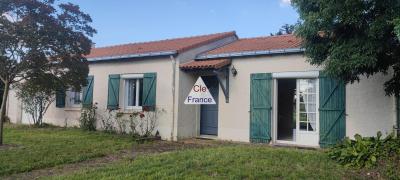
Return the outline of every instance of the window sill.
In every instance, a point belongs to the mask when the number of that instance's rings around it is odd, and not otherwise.
[[[141,112],[142,111],[142,107],[132,107],[128,108],[125,108],[119,111],[122,113],[127,114],[137,112]]]
[[[80,107],[67,107],[63,110],[68,111],[81,111],[82,108]]]

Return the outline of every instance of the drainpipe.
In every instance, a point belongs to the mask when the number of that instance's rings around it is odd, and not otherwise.
[[[170,58],[172,62],[172,94],[172,105],[173,103],[172,110],[172,124],[170,137],[172,142],[174,139],[175,122],[175,86],[176,70],[176,60],[173,55],[170,55]]]

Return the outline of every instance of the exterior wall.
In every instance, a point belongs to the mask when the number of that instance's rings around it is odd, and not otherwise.
[[[218,139],[249,142],[250,130],[250,74],[255,73],[268,73],[298,71],[312,71],[319,70],[319,68],[311,66],[302,55],[293,55],[269,56],[242,58],[234,58],[231,65],[237,69],[238,73],[235,78],[230,73],[230,96],[229,103],[225,103],[225,98],[221,88],[219,94]],[[383,83],[389,78],[379,74],[368,79],[364,78],[358,83],[346,85],[346,136],[353,137],[356,132],[364,136],[375,136],[377,131],[382,131],[383,134],[387,134],[393,131],[393,127],[395,124],[395,105],[394,98],[385,96],[383,88]],[[197,113],[198,118],[192,119],[193,123],[199,123],[199,113]]]
[[[179,64],[194,59],[197,55],[210,50],[230,43],[237,39],[235,35],[187,51],[180,54],[176,57],[172,56],[166,57],[155,57],[116,61],[90,63],[89,68],[90,70],[89,75],[94,75],[94,80],[93,103],[98,103],[98,108],[97,112],[101,115],[106,113],[108,92],[108,76],[111,74],[126,74],[156,72],[157,74],[156,107],[164,111],[158,117],[158,125],[156,129],[159,130],[162,139],[171,140],[176,140],[180,138],[197,136],[197,132],[191,130],[195,129],[197,124],[189,120],[198,118],[195,113],[199,107],[195,106],[189,107],[183,105],[183,100],[196,80],[194,77],[184,75],[179,69]],[[81,107],[69,107],[67,102],[65,108],[56,108],[54,102],[49,108],[44,118],[44,122],[60,126],[79,126],[79,120]],[[21,123],[23,118],[22,107],[20,101],[14,96],[12,91],[9,104],[10,108],[8,114],[14,123]],[[123,93],[120,93],[120,112],[132,113],[132,110],[126,111],[123,110]],[[100,121],[96,127],[101,127]],[[124,86],[121,84],[120,89]]]
[[[176,65],[175,74],[176,79],[175,84],[175,99],[176,123],[175,128],[176,130],[174,139],[180,139],[184,138],[193,137],[199,135],[198,130],[199,128],[197,123],[199,115],[199,106],[195,105],[185,105],[184,102],[185,99],[189,93],[198,76],[194,75],[190,73],[185,73],[179,69],[179,64],[195,59],[197,55],[216,48],[227,44],[232,42],[238,38],[235,36],[231,36],[197,48],[188,51],[181,54],[177,57],[177,61]]]
[[[9,91],[9,95],[7,103],[6,115],[9,117],[11,122],[14,123],[19,123],[23,120],[21,120],[22,112],[22,107],[21,103],[16,96],[16,94],[15,90],[10,89],[12,90]]]
[[[172,65],[170,57],[163,57],[165,58],[135,60],[115,62],[94,63],[90,64],[90,72],[89,74],[94,76],[94,84],[93,103],[98,102],[99,113],[105,112],[107,107],[108,87],[108,76],[111,74],[123,74],[139,73],[157,72],[156,98],[156,107],[159,109],[165,111],[158,115],[158,125],[156,129],[159,130],[160,134],[163,139],[169,139],[170,137],[172,120],[172,94],[170,93],[172,88]],[[124,112],[128,113],[133,111],[131,110],[124,111],[123,107],[123,93],[121,93],[122,86],[121,82],[120,93],[120,112]]]
[[[129,60],[117,62],[109,62],[91,63],[89,66],[90,70],[89,75],[94,75],[94,82],[93,103],[98,103],[98,108],[97,112],[101,115],[106,113],[108,92],[108,78],[109,74],[125,74],[138,73],[157,72],[157,81],[156,104],[157,108],[161,109],[166,111],[159,115],[157,131],[158,129],[163,139],[169,139],[170,135],[172,120],[172,93],[170,93],[172,88],[172,69],[173,69],[170,57],[156,58],[148,59]],[[44,117],[44,122],[60,126],[79,126],[80,108],[78,107],[68,107],[68,102],[65,108],[56,108],[55,103],[52,103]],[[22,107],[20,101],[15,96],[12,90],[10,94],[8,113],[13,123],[21,123],[22,114]],[[121,112],[124,112],[122,100],[123,93],[120,93]],[[100,121],[98,122],[97,127],[101,127]]]
[[[383,84],[390,78],[382,74],[378,74],[368,78],[363,77],[359,83],[355,82],[355,84],[347,85],[346,90],[346,136],[353,138],[355,134],[359,134],[363,136],[376,136],[377,131],[381,131],[384,136],[391,133],[396,122],[396,117],[395,98],[386,96],[384,90]]]
[[[236,58],[232,60],[232,65],[237,69],[238,73],[234,78],[230,72],[230,93],[229,103],[224,102],[226,101],[221,88],[220,89],[219,104],[218,135],[218,139],[249,142],[250,126],[250,74],[255,73],[270,73],[279,72],[302,71],[311,71],[318,70],[318,68],[311,66],[309,63],[305,62],[305,58],[301,55],[296,54],[294,55],[269,56],[240,58]]]

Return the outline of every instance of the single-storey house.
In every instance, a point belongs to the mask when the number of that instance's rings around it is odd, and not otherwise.
[[[158,116],[157,129],[164,140],[176,140],[193,137],[199,137],[246,142],[284,144],[315,147],[331,145],[346,136],[352,137],[356,134],[373,137],[379,130],[384,134],[392,133],[398,125],[397,107],[396,98],[386,96],[382,85],[389,77],[382,74],[377,74],[368,78],[362,78],[360,82],[346,85],[325,75],[320,67],[313,66],[308,63],[301,45],[301,40],[292,35],[286,35],[240,39],[234,31],[214,34],[97,48],[93,48],[91,54],[87,56],[89,67],[88,85],[83,92],[66,91],[65,96],[60,95],[45,115],[45,122],[61,126],[78,126],[82,104],[98,103],[99,111],[115,110],[121,113],[136,111],[141,111],[143,106],[152,106],[165,112]],[[197,78],[201,76],[217,104],[211,105],[186,105],[184,102]],[[23,106],[15,96],[15,92],[11,90],[7,113],[13,123],[29,123],[29,117],[23,111]]]

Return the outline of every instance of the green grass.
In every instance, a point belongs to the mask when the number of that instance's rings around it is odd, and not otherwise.
[[[272,179],[334,179],[349,178],[346,169],[329,159],[325,153],[319,151],[291,149],[287,148],[273,148],[265,146],[243,145],[236,146],[227,146],[223,147],[181,151],[148,156],[141,156],[134,160],[126,160],[101,168],[85,170],[65,176],[53,177],[50,179]]]
[[[17,145],[19,146],[8,149],[0,149],[0,176],[6,175],[54,166],[67,163],[77,162],[97,157],[103,156],[107,154],[115,152],[119,150],[129,148],[133,142],[131,138],[97,132],[85,132],[79,129],[49,128],[33,128],[25,126],[12,126],[8,125],[5,126],[4,143],[10,145]]]

